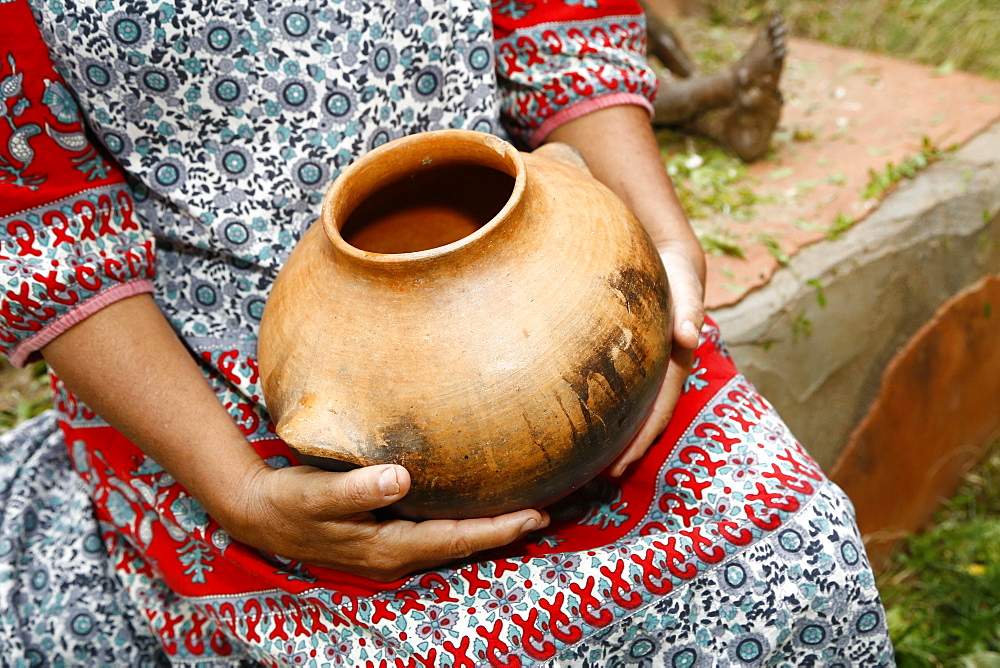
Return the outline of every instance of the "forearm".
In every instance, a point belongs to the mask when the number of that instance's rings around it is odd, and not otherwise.
[[[646,111],[638,106],[617,106],[600,110],[573,120],[557,128],[549,135],[548,140],[569,143],[582,153],[593,175],[619,195],[643,224],[657,246],[674,240],[697,244],[697,240],[680,205],[669,176],[666,172]]]
[[[227,507],[227,494],[256,469],[265,466],[216,397],[188,350],[184,347],[148,293],[115,302],[66,331],[42,349],[43,357],[65,384],[91,408],[156,461],[210,511]]]
[[[615,106],[584,115],[557,128],[549,135],[548,140],[567,143],[580,151],[594,176],[621,197],[644,226],[664,259],[675,296],[683,300],[682,304],[675,303],[675,334],[682,345],[692,349],[697,343],[697,332],[704,317],[703,301],[705,273],[705,258],[699,242],[684,213],[665,168],[646,111],[638,106]]]

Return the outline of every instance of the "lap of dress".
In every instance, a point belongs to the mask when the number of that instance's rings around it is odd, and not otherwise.
[[[78,429],[48,413],[0,437],[0,643],[14,659],[87,664],[224,664],[387,666],[508,666],[893,665],[884,614],[848,498],[828,480],[771,407],[735,369],[716,328],[709,323],[671,424],[642,460],[620,479],[599,477],[551,508],[552,524],[520,542],[458,566],[421,573],[389,585],[284,560],[235,542],[159,467],[109,427]],[[274,439],[253,444],[273,467],[294,465],[294,457],[281,441]]]

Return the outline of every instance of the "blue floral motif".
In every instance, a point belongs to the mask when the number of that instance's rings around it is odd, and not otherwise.
[[[560,586],[567,586],[574,578],[573,573],[580,567],[580,558],[578,555],[570,554],[568,555],[551,555],[545,559],[552,563],[541,571],[541,577],[547,582],[554,583]]]
[[[136,515],[131,505],[121,492],[114,490],[108,492],[105,504],[109,514],[114,524],[121,528],[130,526],[136,519]]]
[[[492,6],[497,13],[508,16],[515,20],[519,20],[525,17],[534,7],[535,3],[528,0],[492,0]]]
[[[421,637],[431,639],[437,645],[447,638],[459,637],[455,629],[458,619],[458,614],[454,610],[444,612],[432,609],[419,614],[416,626],[416,631]]]
[[[0,152],[0,181],[6,181],[35,190],[45,180],[45,176],[39,173],[33,174],[27,172],[34,159],[35,152],[28,141],[33,137],[42,133],[42,129],[35,123],[16,124],[15,119],[22,115],[31,103],[23,96],[23,73],[17,71],[16,61],[13,55],[9,54],[7,60],[9,74],[0,81],[0,115],[13,130],[6,147],[12,161]]]
[[[483,606],[491,616],[497,616],[502,619],[509,619],[514,613],[519,604],[526,596],[525,587],[515,586],[506,587],[497,585],[486,591],[480,592],[479,597],[486,600]]]
[[[685,380],[683,391],[685,393],[693,390],[698,392],[708,386],[708,381],[700,377],[708,372],[706,368],[700,366],[700,359],[696,357],[693,364],[692,371]]]
[[[42,100],[60,123],[70,123],[78,120],[78,107],[74,99],[61,83],[50,81],[46,85]]]
[[[199,503],[193,497],[182,493],[173,502],[170,507],[170,511],[174,516],[179,527],[187,533],[201,532],[207,528],[209,519],[207,514]]]
[[[213,570],[209,562],[213,561],[215,557],[207,545],[195,539],[189,539],[182,548],[177,551],[178,560],[185,567],[184,574],[190,577],[191,581],[195,583],[205,583],[205,573]]]

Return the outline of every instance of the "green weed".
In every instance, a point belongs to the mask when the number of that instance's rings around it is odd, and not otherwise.
[[[702,247],[706,253],[718,256],[725,256],[736,257],[742,259],[746,259],[746,255],[737,238],[733,234],[721,229],[714,232],[698,231],[697,234]]]
[[[878,578],[899,666],[993,666],[1000,660],[1000,509],[1000,444],[998,440],[983,463],[967,476],[960,490],[937,515],[933,524],[924,533],[910,538]]]
[[[816,299],[817,303],[820,308],[825,308],[827,304],[827,300],[822,283],[819,279],[810,279],[805,282],[816,290]]]
[[[831,225],[827,230],[826,235],[828,239],[833,240],[837,239],[857,223],[857,219],[842,213],[838,213]]]
[[[955,148],[943,150],[936,147],[926,135],[922,141],[922,149],[917,153],[907,157],[897,166],[890,162],[882,171],[877,172],[873,169],[869,169],[869,180],[862,192],[862,199],[879,199],[891,188],[903,179],[911,179],[919,172],[935,161],[939,160]]]
[[[752,188],[753,183],[747,174],[747,165],[706,139],[682,136],[669,130],[662,130],[657,133],[667,171],[672,178],[679,201],[690,219],[700,219],[720,214],[736,220],[747,221],[756,215],[756,206],[771,200],[767,197],[759,194]]]
[[[757,235],[757,239],[768,251],[782,267],[786,266],[790,263],[790,258],[787,253],[783,250],[779,242],[769,234],[763,232]]]
[[[801,339],[810,337],[813,332],[813,324],[812,320],[808,318],[805,312],[801,312],[795,316],[792,322],[792,334],[793,342],[797,342]]]

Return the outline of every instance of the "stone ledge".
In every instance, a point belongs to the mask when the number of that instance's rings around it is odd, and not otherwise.
[[[855,428],[868,412],[879,394],[883,371],[893,357],[944,302],[986,275],[1000,273],[1000,122],[987,129],[947,159],[934,164],[911,180],[902,182],[874,211],[837,240],[820,242],[800,250],[785,267],[775,272],[767,285],[745,296],[739,303],[712,311],[740,368],[781,413],[793,431],[825,468],[834,466]]]

